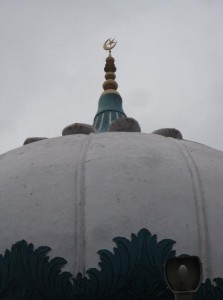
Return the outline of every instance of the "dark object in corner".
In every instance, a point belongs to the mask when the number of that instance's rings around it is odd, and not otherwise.
[[[91,133],[97,133],[97,130],[91,125],[86,124],[82,123],[75,123],[68,126],[63,129],[62,134],[63,136],[77,134],[83,134],[87,135]]]
[[[169,137],[181,140],[183,139],[183,137],[180,131],[174,128],[164,128],[151,132],[154,134],[156,134],[161,135],[165,137]]]
[[[120,118],[116,120],[113,121],[110,125],[108,131],[111,132],[141,132],[141,129],[138,122],[135,119],[126,117],[127,118]]]
[[[24,141],[23,145],[25,145],[35,142],[46,139],[48,138],[42,137],[31,137],[33,138],[28,138]]]

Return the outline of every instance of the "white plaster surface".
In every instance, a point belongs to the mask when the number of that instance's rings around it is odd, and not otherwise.
[[[52,248],[51,256],[63,256],[68,262],[66,269],[75,274],[91,267],[96,267],[99,260],[97,251],[101,249],[113,250],[114,244],[111,240],[118,235],[130,238],[131,233],[136,233],[142,228],[146,228],[158,236],[158,240],[168,238],[176,240],[175,248],[178,254],[199,255],[203,263],[204,277],[223,277],[223,233],[223,152],[211,148],[200,144],[187,141],[181,141],[152,134],[134,133],[103,133],[88,135],[73,135],[40,141],[11,151],[0,156],[0,226],[1,230],[0,253],[22,238],[33,243],[35,247],[47,245]]]

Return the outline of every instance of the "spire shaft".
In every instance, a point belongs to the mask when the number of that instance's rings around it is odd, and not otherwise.
[[[104,68],[105,74],[105,80],[103,84],[104,91],[99,99],[98,110],[95,117],[93,126],[97,129],[98,132],[104,132],[108,131],[108,129],[111,123],[112,122],[117,119],[126,117],[126,116],[122,108],[122,99],[117,90],[118,86],[117,82],[115,80],[116,76],[115,73],[116,71],[115,60],[112,56],[111,51],[117,43],[112,39],[108,39],[104,44],[104,49],[109,51],[109,55],[106,59],[106,63]]]

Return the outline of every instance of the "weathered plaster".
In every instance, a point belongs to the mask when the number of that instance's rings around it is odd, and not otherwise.
[[[49,245],[52,249],[52,256],[61,256],[68,260],[67,269],[74,273],[97,265],[98,260],[97,249],[111,249],[114,245],[111,239],[117,236],[125,236],[130,239],[130,234],[144,227],[157,234],[159,239],[170,238],[177,241],[175,248],[178,254],[200,255],[204,265],[204,277],[223,277],[221,265],[223,260],[223,237],[222,233],[223,223],[222,213],[223,209],[223,153],[201,144],[173,139],[151,134],[133,133],[102,133],[104,134],[74,135],[45,140],[16,149],[0,156],[0,193],[1,209],[0,226],[1,230],[0,249],[1,253],[18,240],[25,239],[36,246]]]

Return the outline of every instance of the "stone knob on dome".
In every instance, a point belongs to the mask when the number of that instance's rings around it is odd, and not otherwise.
[[[182,133],[178,130],[174,128],[161,128],[163,129],[159,129],[152,132],[152,134],[154,134],[161,135],[165,137],[169,137],[181,140],[183,139]]]
[[[83,134],[87,135],[91,133],[97,133],[97,130],[91,125],[80,123],[75,123],[68,126],[63,129],[62,134],[63,136],[77,134]]]
[[[117,119],[110,124],[108,131],[111,132],[119,131],[120,132],[141,132],[141,129],[139,124],[135,119],[126,117],[125,118],[121,118]]]
[[[26,145],[31,143],[36,142],[47,139],[46,137],[30,137],[32,138],[28,138],[24,141],[23,145]]]

